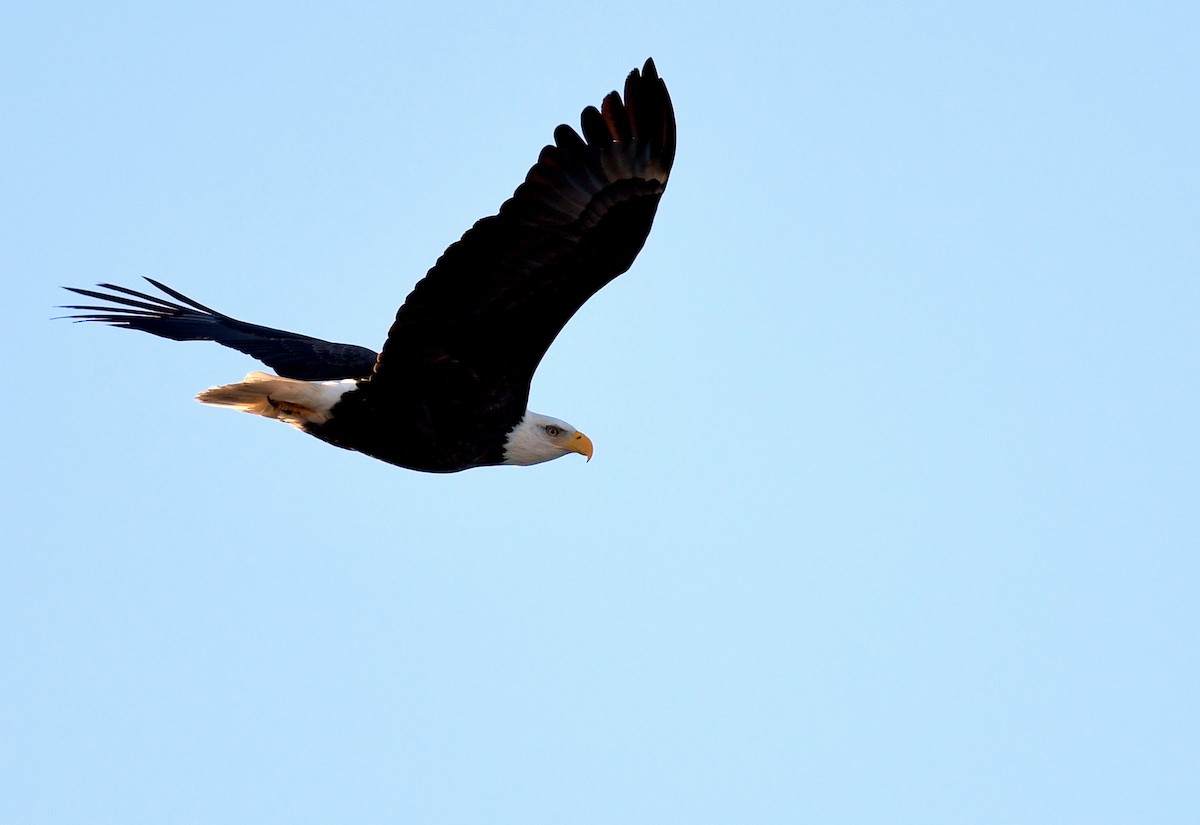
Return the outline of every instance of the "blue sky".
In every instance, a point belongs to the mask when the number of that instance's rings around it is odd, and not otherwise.
[[[1200,234],[1197,10],[1192,3],[744,4],[736,10],[683,3],[532,4],[44,4],[0,11],[0,268],[5,274],[4,551],[0,556],[0,819],[7,823],[648,822],[1183,822],[1200,816],[1199,611]],[[653,232],[634,269],[593,299],[560,336],[534,381],[533,408],[569,420],[594,438],[597,458],[429,477],[333,449],[276,424],[194,404],[196,391],[240,378],[255,362],[224,349],[51,320],[67,286],[155,277],[235,317],[376,347],[400,302],[445,246],[509,195],[559,122],[572,122],[650,54],[670,86],[679,118],[679,156]]]

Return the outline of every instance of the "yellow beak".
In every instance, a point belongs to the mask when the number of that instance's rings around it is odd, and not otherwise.
[[[593,456],[593,443],[587,436],[580,432],[576,432],[569,444],[569,449],[574,452],[584,455],[589,462]]]

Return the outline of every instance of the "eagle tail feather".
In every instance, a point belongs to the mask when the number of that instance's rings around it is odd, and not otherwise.
[[[324,424],[330,420],[332,409],[345,393],[357,389],[357,381],[350,379],[335,381],[308,381],[286,378],[262,372],[251,372],[241,382],[210,388],[200,393],[196,398],[200,403],[233,408],[245,412],[279,420],[302,429],[309,425]]]

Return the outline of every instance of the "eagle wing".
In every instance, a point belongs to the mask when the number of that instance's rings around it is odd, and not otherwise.
[[[331,342],[308,336],[244,322],[215,311],[152,279],[145,279],[178,302],[108,283],[98,285],[118,295],[67,286],[68,291],[107,302],[111,305],[74,305],[61,308],[83,311],[70,317],[77,321],[100,322],[141,331],[176,341],[206,340],[213,341],[251,356],[272,368],[280,376],[304,380],[332,380],[369,377],[378,355],[366,347]]]
[[[676,129],[670,97],[651,59],[640,72],[635,69],[626,79],[623,98],[615,91],[605,97],[600,109],[588,106],[581,114],[582,135],[564,124],[554,131],[555,145],[545,147],[522,183],[494,216],[483,218],[448,248],[399,309],[366,390],[371,395],[401,393],[414,400],[427,393],[465,392],[472,385],[485,395],[476,401],[483,406],[524,407],[533,373],[557,334],[590,296],[629,268],[647,237],[675,155]]]

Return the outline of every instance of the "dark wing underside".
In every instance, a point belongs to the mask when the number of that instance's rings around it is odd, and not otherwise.
[[[180,303],[112,284],[100,284],[108,293],[68,287],[71,292],[108,302],[110,306],[78,305],[62,307],[84,312],[70,317],[78,321],[100,322],[141,331],[176,341],[213,341],[254,357],[285,377],[306,380],[334,380],[369,376],[378,356],[369,348],[333,342],[244,322],[219,313],[150,278],[145,280]]]
[[[669,95],[651,59],[640,72],[634,69],[625,82],[624,99],[615,91],[606,96],[600,110],[590,106],[581,113],[582,136],[564,124],[554,131],[555,145],[545,147],[523,183],[495,215],[479,221],[458,242],[452,244],[400,307],[366,391],[372,395],[444,393],[439,381],[462,392],[471,384],[490,397],[459,400],[494,408],[519,403],[522,413],[532,374],[556,335],[590,296],[629,268],[645,241],[674,159],[676,140],[674,115]]]

